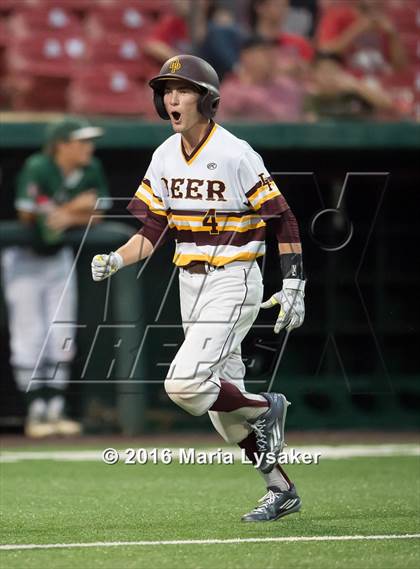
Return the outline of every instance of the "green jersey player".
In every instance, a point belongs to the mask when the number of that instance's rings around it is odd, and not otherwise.
[[[11,362],[18,389],[25,393],[28,401],[25,431],[28,436],[39,437],[55,434],[77,434],[80,430],[79,424],[66,418],[64,391],[69,379],[69,368],[75,353],[76,307],[76,283],[73,270],[73,250],[63,244],[63,234],[69,228],[87,225],[95,209],[94,220],[98,220],[97,200],[108,196],[107,185],[101,163],[93,157],[94,139],[102,134],[102,129],[90,125],[87,121],[75,118],[68,118],[49,125],[46,135],[46,144],[42,152],[35,153],[26,160],[18,177],[15,204],[18,216],[22,222],[36,227],[36,238],[31,246],[12,246],[4,250],[2,256],[2,270],[6,300],[8,308],[11,350]],[[108,207],[107,200],[102,200],[101,208]]]

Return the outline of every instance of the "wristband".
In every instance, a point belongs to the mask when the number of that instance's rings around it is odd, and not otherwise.
[[[297,279],[304,280],[302,253],[289,253],[283,254],[283,252],[280,256],[280,261],[283,279]]]
[[[120,270],[124,265],[124,262],[122,256],[117,252],[111,252],[111,254],[115,263],[115,266],[116,270]]]

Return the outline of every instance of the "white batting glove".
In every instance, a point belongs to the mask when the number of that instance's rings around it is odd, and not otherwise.
[[[290,331],[301,326],[303,322],[305,314],[304,295],[305,281],[298,279],[283,279],[283,287],[281,291],[276,293],[269,299],[261,304],[261,308],[265,309],[280,305],[280,311],[274,329],[274,333],[278,334],[281,329],[285,328]]]
[[[115,273],[123,267],[124,263],[122,258],[120,254],[116,252],[111,252],[108,254],[99,254],[94,256],[92,260],[91,265],[92,277],[94,281],[101,281],[109,277]]]

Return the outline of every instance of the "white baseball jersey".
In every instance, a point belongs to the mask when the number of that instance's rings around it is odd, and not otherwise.
[[[154,153],[149,167],[128,209],[146,225],[142,233],[155,244],[159,233],[168,232],[175,238],[176,248],[173,262],[179,266],[184,266],[195,260],[201,260],[215,266],[221,266],[237,260],[252,261],[265,253],[265,220],[280,214],[289,207],[266,169],[261,158],[246,141],[239,139],[219,125],[211,121],[204,138],[191,155],[187,154],[182,142],[181,134],[177,133],[168,138]]]

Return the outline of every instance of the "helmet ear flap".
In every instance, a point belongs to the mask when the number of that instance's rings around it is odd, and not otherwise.
[[[165,108],[163,100],[163,94],[157,90],[154,90],[154,104],[157,112],[160,117],[161,118],[165,120],[169,120],[170,118]]]
[[[198,104],[198,111],[204,116],[209,119],[213,118],[217,111],[220,100],[220,97],[215,98],[213,94],[209,91],[208,91],[200,97]]]
[[[217,112],[219,105],[220,101],[220,97],[216,97],[218,98],[213,98],[211,102],[211,111],[212,113],[211,118],[213,118]]]

